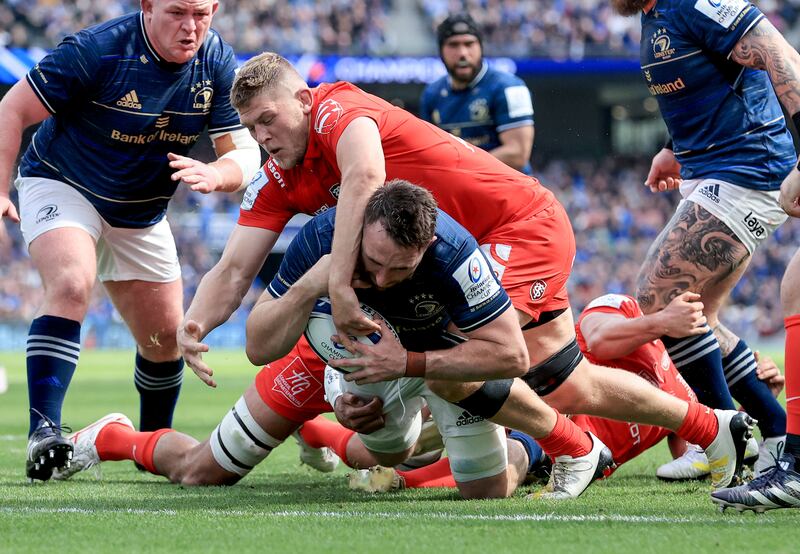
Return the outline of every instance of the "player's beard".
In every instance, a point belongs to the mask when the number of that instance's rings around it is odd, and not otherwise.
[[[457,65],[452,68],[448,67],[448,72],[452,80],[463,85],[467,85],[473,81],[480,71],[483,61],[481,57],[475,64],[466,64],[462,66]],[[461,77],[457,71],[458,68],[469,67],[471,71],[466,78]],[[460,59],[458,63],[462,63]]]
[[[652,0],[610,0],[612,8],[618,13],[623,16],[632,16],[641,12],[645,6],[649,4]]]

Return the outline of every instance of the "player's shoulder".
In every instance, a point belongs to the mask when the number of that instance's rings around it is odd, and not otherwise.
[[[526,86],[523,80],[514,74],[489,67],[484,78],[487,82],[498,88],[505,88],[511,86]]]
[[[430,97],[441,93],[441,91],[447,87],[447,82],[448,77],[445,75],[431,82],[424,88],[423,92],[423,96]]]
[[[203,54],[206,58],[217,61],[227,61],[225,60],[235,61],[235,54],[232,46],[226,42],[219,32],[212,28],[209,31],[203,47]]]
[[[584,314],[594,311],[618,311],[630,317],[640,312],[638,304],[634,298],[628,295],[612,293],[609,293],[596,298],[589,302],[583,311]]]
[[[129,37],[133,38],[139,27],[140,12],[133,12],[84,29],[74,35],[75,42],[82,46],[90,46],[97,49],[101,55],[111,54],[125,48]]]
[[[465,228],[448,214],[440,209],[438,209],[436,232],[435,230],[436,241],[433,246],[434,253],[437,259],[444,261],[450,261],[466,250],[472,251],[477,246],[477,242]]]

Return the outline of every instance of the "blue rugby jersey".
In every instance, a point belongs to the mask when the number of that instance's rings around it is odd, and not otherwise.
[[[420,117],[457,136],[485,150],[491,150],[501,145],[498,133],[518,127],[533,125],[533,117],[534,113],[530,91],[522,80],[513,75],[492,69],[484,62],[482,69],[466,89],[460,90],[452,90],[450,76],[445,76],[428,85],[423,92],[421,99]],[[528,162],[523,172],[530,175],[531,168]]]
[[[36,94],[52,115],[41,124],[20,164],[21,176],[39,176],[63,181],[74,187],[90,201],[109,224],[120,227],[141,228],[155,224],[164,216],[168,201],[179,183],[170,180],[167,152],[186,155],[207,126],[210,133],[233,131],[242,127],[228,97],[237,64],[232,49],[211,29],[194,59],[185,64],[172,64],[161,59],[144,32],[143,14],[127,15],[69,36],[27,74],[27,79]]]
[[[501,286],[484,254],[473,237],[447,214],[439,210],[436,231],[436,241],[429,247],[416,271],[411,278],[383,291],[372,289],[356,289],[360,301],[375,309],[393,325],[406,349],[414,351],[422,351],[452,347],[455,340],[445,331],[450,320],[462,331],[471,332],[492,321],[512,306],[509,298]],[[307,222],[289,245],[279,270],[267,289],[275,297],[280,297],[312,266],[323,256],[331,252],[336,208],[333,208]]]
[[[778,101],[766,71],[744,68],[729,58],[737,42],[765,17],[757,8],[745,0],[658,0],[653,8],[642,16],[642,37],[640,49],[641,70],[651,93],[657,98],[661,112],[673,140],[676,157],[682,165],[682,178],[689,179],[714,177],[746,188],[775,191],[796,162],[795,150]]]

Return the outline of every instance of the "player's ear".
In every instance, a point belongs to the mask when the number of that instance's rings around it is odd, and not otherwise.
[[[155,0],[141,0],[140,4],[141,4],[142,11],[147,14],[151,14],[153,10],[153,1]]]
[[[214,0],[212,4],[212,16],[215,14],[219,7],[219,2],[218,0]]]
[[[301,103],[304,115],[310,113],[313,105],[313,97],[310,89],[306,87],[301,89],[297,91],[296,96]]]

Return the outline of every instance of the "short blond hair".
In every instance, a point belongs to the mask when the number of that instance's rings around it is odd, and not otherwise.
[[[271,52],[263,52],[247,61],[238,71],[233,82],[230,95],[231,105],[238,111],[243,107],[254,97],[265,91],[273,89],[277,84],[283,84],[290,79],[296,79],[304,83],[305,82],[288,60],[279,54]]]

